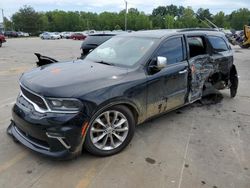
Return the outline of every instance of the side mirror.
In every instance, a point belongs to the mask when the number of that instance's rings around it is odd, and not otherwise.
[[[167,58],[166,57],[158,56],[157,59],[156,63],[156,67],[159,71],[160,70],[166,67],[167,65]]]

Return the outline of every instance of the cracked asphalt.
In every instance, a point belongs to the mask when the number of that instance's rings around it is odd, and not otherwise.
[[[0,181],[0,187],[5,188],[51,187],[56,188],[110,188],[136,188],[140,187],[147,188],[250,188],[250,182],[250,65],[250,49],[241,49],[237,47],[232,47],[235,51],[235,62],[240,78],[238,94],[234,99],[229,98],[229,90],[222,91],[224,99],[219,103],[211,105],[203,105],[196,103],[172,112],[138,126],[131,144],[122,152],[114,156],[102,158],[93,156],[85,152],[77,160],[65,161],[56,161],[34,153],[20,144],[14,142],[6,133],[6,129],[10,122],[11,116],[11,109],[19,92],[18,80],[22,72],[26,71],[35,67],[36,57],[32,54],[36,52],[61,60],[68,60],[75,59],[80,56],[80,47],[81,41],[65,40],[42,40],[38,38],[33,38],[23,39],[7,39],[0,51]]]

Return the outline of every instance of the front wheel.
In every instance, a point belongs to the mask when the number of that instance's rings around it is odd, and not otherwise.
[[[121,151],[128,145],[132,138],[134,134],[135,128],[135,122],[134,117],[132,113],[128,108],[124,106],[118,105],[119,106],[114,106],[102,111],[96,115],[91,123],[86,135],[84,146],[86,150],[95,155],[102,156],[107,156],[115,154]]]
[[[2,42],[0,40],[0,47],[2,47]]]

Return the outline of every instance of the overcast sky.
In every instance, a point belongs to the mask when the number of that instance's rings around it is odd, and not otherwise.
[[[35,10],[40,11],[54,10],[56,9],[68,11],[68,10],[73,11],[86,11],[97,12],[97,13],[105,11],[109,11],[118,12],[124,8],[124,0],[0,0],[0,8],[4,9],[4,13],[8,18],[21,7],[24,5],[29,5],[35,8]],[[209,8],[212,13],[217,13],[215,12],[223,11],[229,13],[239,8],[250,8],[250,0],[128,0],[128,8],[133,7],[137,8],[139,11],[143,11],[147,13],[151,13],[154,8],[160,5],[166,6],[172,4],[185,6],[191,6],[195,10],[201,7],[204,8]]]

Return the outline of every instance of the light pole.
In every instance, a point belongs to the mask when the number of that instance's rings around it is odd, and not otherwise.
[[[5,30],[4,15],[4,11],[5,10],[1,9],[2,14],[3,26],[3,30]]]
[[[128,4],[126,0],[124,0],[125,4],[125,32],[127,29],[127,4]]]

